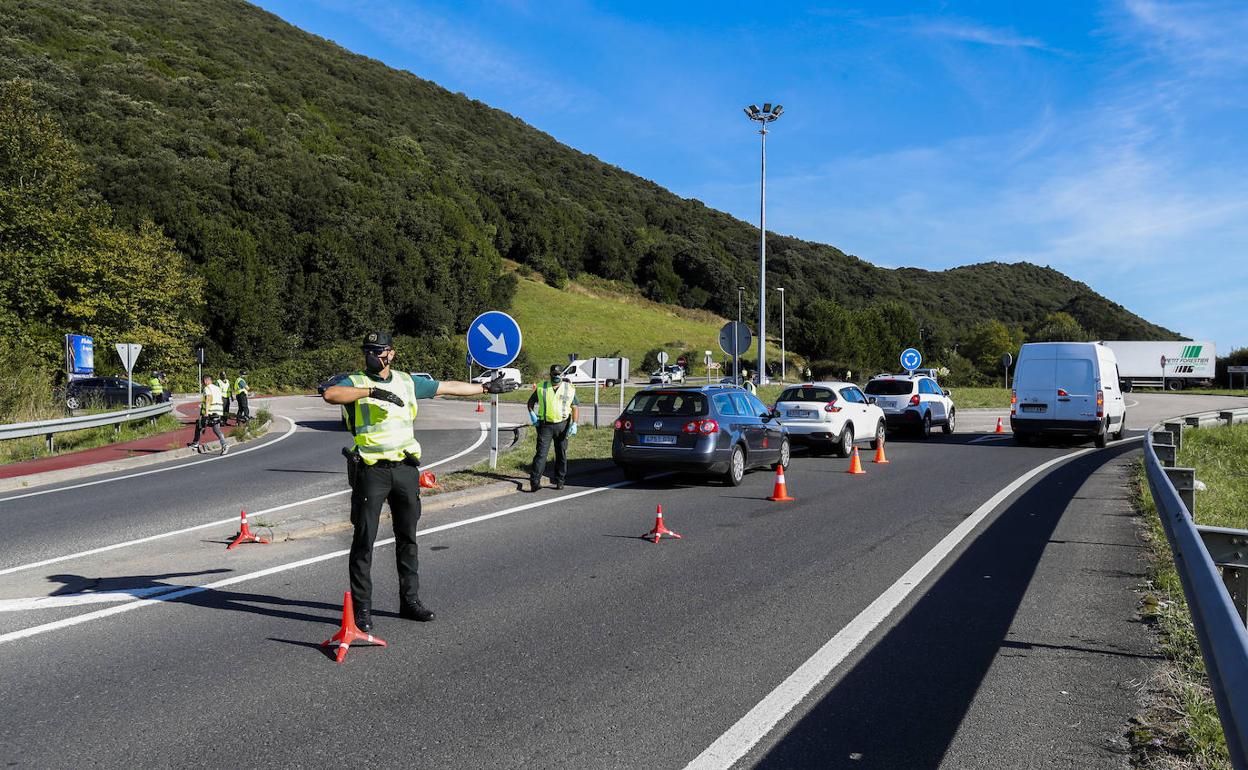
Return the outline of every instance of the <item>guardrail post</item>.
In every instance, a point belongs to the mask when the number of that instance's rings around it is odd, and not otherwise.
[[[1158,459],[1162,464],[1165,469],[1174,468],[1177,461],[1177,448],[1171,444],[1154,443],[1153,447]]]
[[[1200,417],[1196,416],[1188,416],[1184,418],[1184,422],[1189,426],[1194,427],[1200,427]]]
[[[54,450],[54,434],[49,432],[46,436],[46,440],[47,450],[50,455]]]
[[[1218,418],[1225,421],[1226,425],[1229,427],[1234,424],[1235,412],[1229,411],[1220,411],[1218,414]]]
[[[1241,620],[1248,626],[1248,530],[1244,530],[1215,527],[1197,526],[1196,528],[1213,562],[1220,570],[1224,584]]]
[[[1163,423],[1163,428],[1171,433],[1172,437],[1171,443],[1175,446],[1176,452],[1182,451],[1182,435],[1183,423],[1176,421],[1171,421]]]
[[[1195,514],[1195,472],[1193,468],[1166,467],[1163,470],[1190,514],[1194,520]]]

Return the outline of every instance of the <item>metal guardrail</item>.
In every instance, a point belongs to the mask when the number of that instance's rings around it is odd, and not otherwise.
[[[1248,770],[1248,628],[1248,531],[1196,526],[1193,518],[1196,485],[1194,469],[1174,467],[1184,427],[1208,427],[1248,422],[1248,409],[1195,414],[1153,426],[1145,443],[1145,466],[1150,490],[1171,548],[1211,684],[1233,766],[1239,770]]]
[[[54,449],[54,434],[110,425],[115,425],[119,427],[121,423],[144,419],[154,420],[161,415],[172,412],[174,407],[172,401],[123,411],[83,415],[49,420],[4,425],[0,425],[0,440],[14,439],[35,436],[45,436],[49,453]]]

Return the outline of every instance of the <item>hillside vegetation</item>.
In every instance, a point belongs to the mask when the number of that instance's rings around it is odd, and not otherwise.
[[[153,255],[169,240],[204,282],[203,304],[189,303],[214,362],[273,366],[295,354],[354,338],[375,326],[427,340],[454,339],[482,309],[511,307],[517,284],[504,259],[532,268],[553,288],[586,273],[632,287],[650,300],[735,318],[738,285],[754,285],[757,239],[752,226],[569,148],[511,116],[318,38],[239,0],[0,0],[0,80],[29,82],[35,106],[63,129],[80,154],[85,182],[109,208],[108,226],[147,241]],[[933,351],[953,350],[990,318],[1017,336],[1064,312],[1083,335],[1108,338],[1161,338],[1173,336],[1048,267],[990,263],[941,272],[881,269],[826,245],[772,234],[768,240],[770,285],[787,287],[790,337],[813,359],[848,365],[874,354],[837,343],[845,316],[903,302],[907,318],[883,319]],[[865,333],[881,328],[874,315],[850,318]],[[188,337],[168,349],[186,348]]]

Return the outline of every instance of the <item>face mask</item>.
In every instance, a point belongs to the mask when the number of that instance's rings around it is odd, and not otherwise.
[[[379,374],[384,369],[384,365],[378,353],[369,351],[365,352],[365,365],[366,371],[370,374]]]
[[[552,384],[556,385],[560,384],[562,380],[562,376],[558,374],[550,376],[550,380]]]

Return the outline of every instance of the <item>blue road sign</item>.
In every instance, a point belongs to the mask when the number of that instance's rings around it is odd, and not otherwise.
[[[912,348],[908,348],[901,353],[900,360],[902,367],[908,371],[912,371],[918,369],[922,362],[922,357],[918,350]]]
[[[493,369],[506,366],[513,362],[521,349],[522,339],[521,331],[516,321],[509,315],[500,311],[486,311],[472,321],[467,332],[466,339],[469,354],[479,365],[488,369]]]

